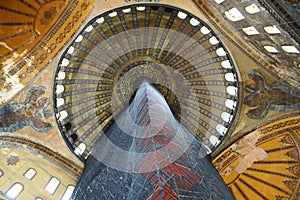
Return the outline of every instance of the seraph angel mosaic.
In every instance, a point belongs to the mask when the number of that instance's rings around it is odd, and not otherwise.
[[[278,82],[274,82],[269,85],[266,81],[265,76],[256,70],[252,70],[248,72],[249,79],[250,77],[255,83],[246,86],[246,92],[250,94],[245,98],[244,103],[253,108],[247,112],[248,118],[259,119],[264,118],[268,114],[269,110],[273,110],[283,112],[300,108],[300,94],[293,91],[288,86]]]
[[[50,99],[42,96],[45,92],[45,87],[41,86],[36,87],[32,87],[28,92],[26,98],[24,102],[8,104],[0,109],[0,131],[5,132],[13,132],[21,129],[26,126],[31,126],[35,130],[42,133],[47,132],[52,128],[51,124],[46,122],[46,119],[52,115],[52,112],[46,108],[50,105]]]

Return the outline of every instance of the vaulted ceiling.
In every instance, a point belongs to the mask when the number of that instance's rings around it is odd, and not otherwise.
[[[172,0],[137,1],[121,0],[24,0],[14,1],[2,0],[0,4],[0,109],[0,198],[14,197],[10,189],[20,190],[16,199],[68,199],[80,175],[93,140],[98,137],[91,129],[95,124],[92,120],[84,126],[79,125],[81,120],[87,120],[84,109],[96,102],[100,107],[110,102],[108,96],[113,94],[113,90],[105,87],[97,82],[97,87],[112,92],[98,94],[90,93],[74,96],[77,91],[84,89],[83,85],[75,84],[92,75],[97,80],[112,82],[116,88],[116,104],[121,107],[130,97],[139,81],[136,77],[146,77],[154,81],[167,99],[172,110],[199,140],[207,145],[212,151],[213,163],[237,199],[299,199],[300,159],[299,155],[300,143],[300,60],[299,31],[300,1],[268,0],[237,1],[233,0],[186,1]],[[194,98],[185,94],[186,90],[179,87],[182,80],[175,78],[168,67],[168,53],[165,58],[162,50],[157,54],[151,51],[139,52],[131,52],[126,61],[118,57],[114,60],[116,68],[123,69],[107,75],[92,68],[92,61],[114,59],[114,54],[124,50],[121,46],[94,48],[93,39],[102,41],[105,35],[111,37],[121,34],[125,23],[134,42],[127,41],[128,46],[138,46],[141,38],[136,37],[135,31],[146,27],[147,19],[150,25],[157,28],[162,37],[149,36],[155,47],[159,48],[160,42],[164,42],[163,29],[181,30],[182,36],[189,35],[194,40],[203,38],[199,45],[192,48],[193,43],[182,47],[188,58],[174,56],[175,61],[170,63],[178,67],[179,75],[191,80],[188,84],[199,98]],[[106,110],[96,118],[102,122],[98,124],[102,130],[110,124],[110,115],[105,115]],[[193,69],[186,63],[193,63],[193,55],[199,64],[201,77],[193,76]],[[77,135],[73,135],[68,132],[70,124],[76,125]],[[78,63],[84,63],[81,69],[73,72],[67,60],[74,69]],[[159,9],[159,4],[171,5],[173,9]],[[225,90],[229,86],[237,87],[234,94]],[[216,69],[223,69],[222,73],[213,75],[209,73]],[[157,4],[155,9],[148,9],[146,4]],[[106,53],[106,48],[113,52],[110,56],[100,56]],[[94,53],[98,57],[93,59],[85,54]],[[191,13],[187,18],[178,11]],[[125,5],[131,12],[118,8]],[[165,35],[165,41],[169,41],[172,35]],[[95,28],[102,33],[101,37],[95,33]],[[62,92],[57,92],[59,89],[58,85],[64,86]],[[233,73],[233,79],[224,74]],[[188,27],[180,29],[185,22]],[[160,47],[167,48],[167,42]],[[86,103],[76,108],[80,102]],[[137,2],[145,5],[135,6]],[[74,113],[78,114],[81,118],[76,118]],[[221,46],[224,51],[218,50]],[[190,114],[180,115],[185,112]]]

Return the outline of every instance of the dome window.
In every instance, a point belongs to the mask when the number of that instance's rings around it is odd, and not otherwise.
[[[64,86],[62,85],[57,85],[56,88],[56,93],[59,94],[63,92],[64,92]]]
[[[67,52],[69,54],[73,54],[74,50],[74,47],[72,46],[71,45]]]
[[[113,12],[107,15],[112,18],[113,17],[117,16],[117,12]]]
[[[232,69],[233,68],[229,60],[225,60],[221,62],[221,66],[226,69]]]
[[[90,24],[85,30],[85,32],[91,32],[93,28],[92,24],[91,26]]]
[[[100,24],[104,22],[104,17],[101,17],[95,21],[99,24]]]
[[[65,104],[63,103],[65,103],[63,98],[57,98],[57,107],[59,107],[63,105]]]
[[[66,73],[61,71],[60,70],[57,76],[57,80],[61,80],[65,79],[66,75]]]
[[[180,19],[185,19],[187,16],[187,14],[180,11],[179,11],[177,15]]]
[[[221,114],[221,118],[226,122],[229,123],[231,121],[232,115],[228,114],[230,113],[224,112]]]
[[[84,36],[80,35],[76,38],[75,42],[77,42],[77,43],[82,41],[83,37]]]
[[[59,121],[60,120],[61,121],[68,117],[68,115],[67,111],[64,110],[59,113],[60,115]]]
[[[290,53],[299,53],[299,50],[294,46],[282,46],[282,48],[285,52]]]
[[[131,8],[127,8],[122,10],[124,14],[125,13],[130,13],[131,12]]]
[[[69,200],[71,197],[75,187],[71,185],[69,185],[66,190],[63,196],[62,196],[61,200]]]
[[[225,51],[222,47],[216,50],[216,54],[221,57],[222,56],[226,56],[226,52]]]
[[[193,18],[190,20],[190,24],[193,26],[196,26],[200,24],[198,23],[200,23],[197,19]]]
[[[86,145],[83,143],[81,143],[78,145],[79,146],[75,148],[74,153],[77,155],[82,155],[86,148]]]
[[[231,9],[227,11],[225,11],[225,14],[228,19],[234,22],[239,21],[245,19],[245,18],[238,9],[234,7],[234,8]]]
[[[216,136],[212,135],[211,135],[209,139],[210,143],[214,146],[217,146],[220,142],[220,141]]]
[[[269,34],[280,34],[281,33],[279,29],[274,25],[272,26],[268,26],[264,27],[264,30]]]
[[[227,132],[227,128],[220,124],[219,123],[216,127],[216,129],[221,136],[225,136],[223,135]]]
[[[211,45],[215,45],[219,43],[218,39],[214,36],[210,38],[209,41]]]
[[[228,86],[226,89],[226,90],[229,95],[236,96],[237,94],[237,88],[233,86]]]
[[[271,46],[264,46],[265,50],[269,52],[270,53],[278,53],[278,51],[275,47]]]
[[[225,104],[226,107],[230,109],[234,109],[236,106],[236,102],[230,99],[226,99]]]
[[[225,75],[225,79],[230,82],[235,82],[236,81],[233,73],[226,73]]]
[[[210,33],[210,30],[205,26],[203,26],[200,30],[202,34],[206,35],[206,34]]]
[[[52,177],[45,187],[45,190],[51,194],[54,194],[60,183],[60,182],[57,178],[53,177]]]
[[[219,4],[223,3],[225,0],[215,0],[216,3]]]
[[[249,27],[248,27],[241,29],[245,32],[244,33],[250,36],[251,35],[258,35],[259,33],[255,27],[251,26]]]
[[[31,168],[27,170],[27,171],[24,175],[28,180],[32,180],[33,178],[36,174],[37,173],[35,169]]]
[[[64,66],[62,67],[67,66],[68,66],[69,62],[69,60],[65,58],[62,60],[61,66]]]
[[[245,8],[246,11],[250,14],[254,14],[260,12],[260,10],[256,4],[252,4],[246,7]]]
[[[6,192],[6,196],[11,199],[15,199],[16,198],[20,195],[24,188],[24,186],[20,183],[16,183]]]
[[[140,6],[136,8],[138,11],[144,11],[145,9],[145,7],[144,6]]]

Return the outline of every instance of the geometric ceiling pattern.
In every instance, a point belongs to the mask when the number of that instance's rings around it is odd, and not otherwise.
[[[235,109],[226,107],[217,116],[220,124],[225,122],[220,114],[234,110],[230,124],[223,124],[225,128],[229,128],[227,138],[217,137],[219,141],[223,140],[211,156],[214,165],[237,199],[299,199],[299,143],[300,125],[299,118],[300,52],[299,41],[299,18],[300,2],[296,0],[256,0],[246,1],[224,0],[208,0],[178,1],[168,0],[152,1],[144,0],[150,4],[156,2],[177,7],[190,13],[216,35],[220,45],[225,45],[224,52],[236,61],[231,65],[238,68],[235,72],[238,88],[238,94]],[[61,66],[62,60],[58,61],[62,54],[68,57],[83,57],[84,48],[91,48],[85,42],[85,38],[74,46],[74,54],[68,54],[70,42],[76,40],[80,34],[89,35],[87,20],[118,8],[125,5],[129,7],[140,1],[114,0],[99,1],[91,0],[58,0],[54,1],[42,0],[23,0],[15,1],[1,0],[0,5],[0,128],[0,199],[12,197],[17,194],[11,192],[11,188],[18,185],[19,193],[16,199],[69,199],[82,169],[83,163],[69,151],[60,133],[62,131],[69,147],[78,153],[83,152],[79,142],[70,145],[77,137],[68,137],[63,128],[75,128],[52,114],[59,109],[66,109],[72,100],[66,98],[60,107],[53,97],[53,80],[60,78],[66,66]],[[140,69],[151,68],[151,73],[156,71],[154,78],[167,82],[169,77],[164,75],[165,69],[142,63]],[[129,95],[118,96],[119,100],[131,98],[133,89],[129,87],[134,81],[123,81],[126,86],[121,89]],[[188,100],[185,105],[197,104],[201,110],[207,101],[199,102]],[[114,20],[124,11],[120,11],[115,17],[108,17],[103,21],[104,25],[110,28],[109,19]],[[147,11],[137,11],[122,14],[132,16],[136,13],[140,17]],[[52,179],[57,184],[56,190],[46,187]],[[132,70],[132,74],[145,75],[147,70]],[[178,96],[161,86],[164,95]],[[167,17],[173,13],[163,12],[162,18],[167,26]],[[219,96],[205,95],[212,102],[218,101]],[[197,29],[187,21],[188,30]],[[180,18],[175,17],[176,25],[181,26]],[[152,16],[151,23],[155,23],[158,14]],[[214,45],[205,40],[206,48]],[[174,104],[172,111],[182,109]],[[69,71],[67,78],[76,79]],[[126,72],[115,77],[127,77]],[[71,91],[72,87],[64,87],[65,91]],[[18,124],[12,128],[8,127],[14,123]],[[137,39],[134,33],[129,37]],[[186,123],[193,123],[199,125],[191,120]],[[91,70],[94,76],[96,70]],[[208,85],[202,85],[203,90]],[[77,139],[84,134],[78,134]],[[88,150],[83,156],[88,156]],[[134,28],[133,17],[131,21]],[[63,47],[67,52],[62,52]],[[220,105],[226,105],[220,101]],[[159,11],[150,10],[154,13]],[[83,31],[79,32],[84,25]],[[223,83],[228,82],[221,79]]]
[[[63,136],[73,151],[81,157],[86,157],[93,148],[96,142],[122,109],[127,106],[135,91],[143,81],[147,81],[157,87],[165,97],[176,118],[180,120],[191,132],[211,150],[217,146],[230,128],[236,111],[239,89],[239,81],[236,68],[230,53],[217,35],[210,27],[195,16],[182,9],[165,5],[151,4],[136,4],[113,9],[95,17],[87,23],[64,52],[59,62],[56,73],[54,88],[54,103],[56,119]]]
[[[18,92],[46,65],[68,40],[73,33],[75,32],[91,9],[91,5],[95,0],[90,0],[80,1],[76,0],[66,1],[62,0],[52,1],[43,0],[17,1],[12,2],[8,0],[1,1],[0,10],[0,87],[0,105],[8,101]]]
[[[229,147],[216,157],[213,161],[214,164],[224,180],[234,194],[237,199],[300,199],[300,190],[299,184],[300,182],[300,167],[299,169],[300,159],[299,151],[300,145],[300,121],[299,112],[296,115],[270,122],[249,133]]]

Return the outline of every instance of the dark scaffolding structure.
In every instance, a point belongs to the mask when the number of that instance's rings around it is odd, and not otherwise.
[[[205,152],[202,145],[180,122],[176,120],[160,92],[149,84],[143,83],[137,91],[135,96],[127,108],[122,111],[113,124],[97,142],[94,150],[87,161],[82,175],[76,187],[72,199],[130,199],[161,200],[166,199],[170,200],[181,199],[233,199],[231,192],[225,184],[218,173],[212,165],[210,159],[205,156]]]

